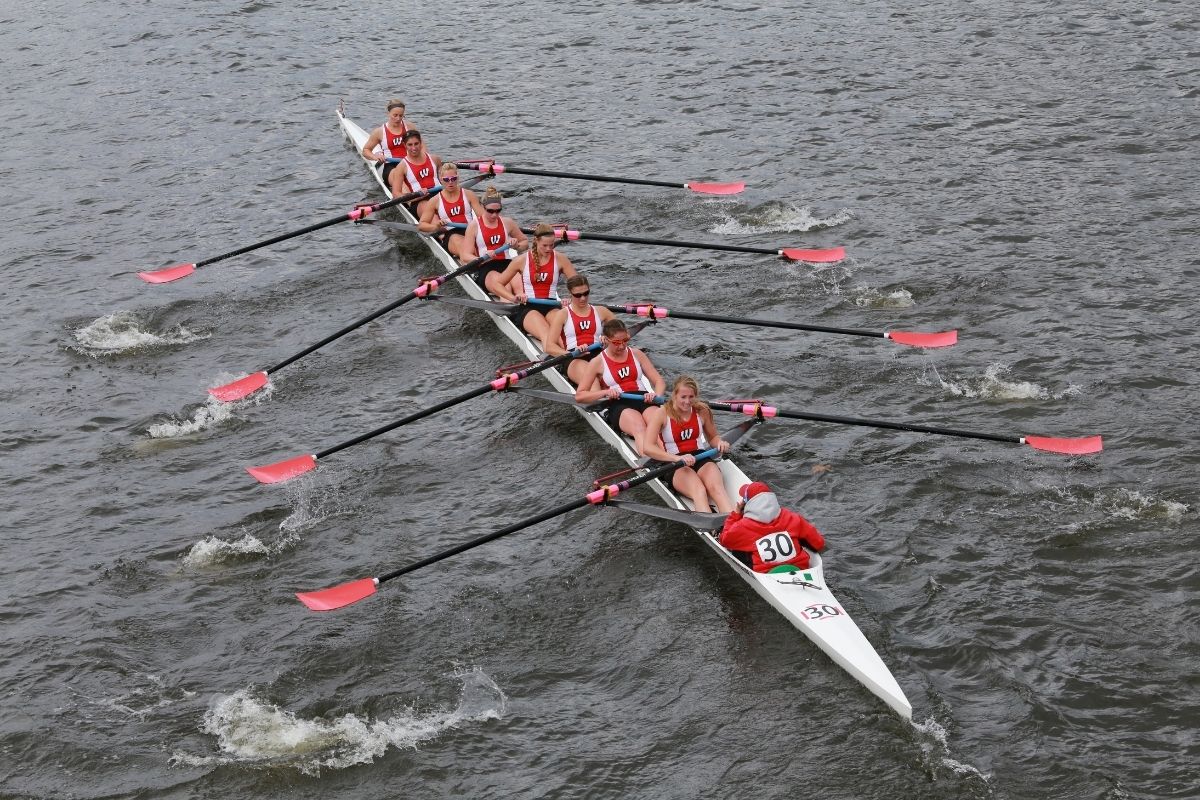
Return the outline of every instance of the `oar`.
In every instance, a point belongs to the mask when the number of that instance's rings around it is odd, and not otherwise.
[[[381,584],[497,539],[586,506],[604,505],[620,493],[671,473],[683,466],[682,461],[659,466],[640,476],[624,480],[593,491],[580,498],[542,512],[383,575],[356,580],[333,587],[314,591],[297,593],[296,597],[310,609],[316,611],[327,611],[341,608],[371,596]],[[718,448],[711,448],[695,455],[698,462],[714,458],[719,454]],[[748,428],[743,423],[725,439],[734,443]]]
[[[792,248],[774,249],[735,245],[702,243],[674,240],[589,233],[585,233],[560,226],[554,226],[555,237],[561,241],[574,241],[584,239],[613,242],[734,252],[760,254],[780,256],[788,260],[815,263],[830,263],[840,261],[845,258],[845,248],[811,249]],[[524,227],[520,229],[526,233],[534,233],[534,228]],[[453,223],[447,227],[466,228],[461,223]]]
[[[820,414],[779,409],[756,401],[752,402],[707,402],[713,409],[736,412],[763,418],[776,417],[924,433],[1028,445],[1034,449],[1049,452],[1072,455],[1092,454],[1102,451],[1102,437],[1098,435],[1072,438],[1051,437],[1032,435],[1016,436],[985,433],[913,424]],[[643,395],[622,393],[621,397],[627,399],[644,399]]]
[[[137,273],[140,278],[147,282],[158,284],[174,281],[190,275],[198,268],[327,227],[346,221],[356,221],[380,210],[436,194],[443,187],[436,185],[430,189],[406,194],[394,199],[370,205],[359,206],[347,213],[283,234],[248,245],[216,256],[190,263],[185,263],[162,269]]]
[[[506,172],[510,173],[546,177],[617,183],[687,189],[695,193],[717,195],[738,194],[746,188],[744,182],[719,183],[703,182],[673,182],[556,171],[506,166],[487,159],[456,161],[457,167],[484,172],[490,175],[498,175]]]
[[[536,364],[502,376],[461,394],[428,407],[395,421],[314,454],[306,454],[263,466],[245,468],[247,472],[261,483],[278,483],[306,473],[316,468],[318,460],[435,413],[492,391],[502,391],[514,385],[520,380],[576,358],[582,357],[600,350],[604,344],[597,342],[587,348],[577,349],[556,357],[543,360]]]
[[[609,504],[624,510],[656,518],[683,524],[698,530],[713,531],[723,527],[728,514],[682,510],[658,506],[648,505],[626,500],[612,500]]]
[[[782,321],[733,317],[674,310],[650,303],[612,304],[595,304],[616,312],[632,314],[653,319],[674,318],[761,327],[768,327],[826,333],[882,338],[904,345],[926,348],[934,348],[954,345],[957,340],[957,331],[930,333],[899,331],[885,331],[881,332],[859,329],[831,327]],[[528,304],[550,307],[561,307],[561,301],[550,299],[529,299]]]
[[[412,300],[421,297],[434,297],[433,292],[441,285],[453,278],[479,268],[499,255],[501,251],[488,252],[447,274],[426,281],[404,297],[377,310],[272,366],[221,386],[210,388],[209,393],[220,401],[229,402],[241,399],[266,385],[269,375],[314,352],[322,347]]]

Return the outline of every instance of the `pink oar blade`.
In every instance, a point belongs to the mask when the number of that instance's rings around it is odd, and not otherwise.
[[[826,249],[809,249],[789,248],[781,250],[780,254],[785,258],[794,261],[803,261],[813,263],[831,263],[843,260],[845,256],[844,246]]]
[[[1036,436],[1026,436],[1022,437],[1027,444],[1035,449],[1056,453],[1077,455],[1098,453],[1102,451],[1102,436],[1096,435],[1092,436],[1073,438],[1063,438]]]
[[[269,376],[264,370],[249,375],[224,385],[213,387],[208,390],[209,394],[223,402],[230,402],[242,399],[266,385]]]
[[[714,183],[690,182],[685,184],[685,187],[694,192],[703,194],[722,195],[728,195],[740,193],[745,189],[745,182],[723,183]]]
[[[373,578],[364,578],[334,587],[310,592],[296,593],[296,597],[312,611],[325,611],[337,609],[359,601],[376,593],[377,580]]]
[[[897,343],[914,347],[931,348],[944,347],[954,345],[957,341],[957,331],[951,331],[931,333],[896,331],[885,332],[885,337]]]
[[[186,263],[158,270],[150,271],[145,271],[137,273],[140,278],[148,283],[159,284],[174,281],[185,277],[191,274],[195,271],[195,264],[191,263]]]
[[[315,469],[317,462],[316,455],[307,454],[267,465],[246,467],[246,471],[261,483],[270,484],[282,482],[306,473]]]

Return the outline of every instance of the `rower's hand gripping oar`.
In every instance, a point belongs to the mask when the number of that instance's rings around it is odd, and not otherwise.
[[[149,283],[158,284],[170,282],[183,278],[191,274],[198,268],[327,227],[343,222],[359,220],[383,209],[432,196],[441,191],[442,185],[436,185],[430,189],[406,194],[394,199],[374,204],[358,206],[349,212],[320,222],[212,257],[194,262],[181,264],[157,270],[138,272],[138,277]]]
[[[603,505],[621,493],[637,486],[665,476],[684,466],[681,461],[658,467],[637,477],[624,480],[590,492],[582,497],[527,518],[414,563],[379,576],[360,579],[326,589],[297,593],[296,597],[312,611],[327,611],[341,608],[373,595],[381,584],[497,539],[583,507]],[[759,421],[755,419],[742,424],[724,440],[732,443]],[[718,448],[711,448],[695,455],[697,463],[719,457]]]
[[[493,259],[502,255],[502,251],[491,251],[449,273],[423,282],[411,292],[400,299],[377,310],[272,366],[224,385],[210,388],[208,393],[222,402],[232,402],[243,398],[266,385],[269,375],[287,366],[364,325],[417,298],[433,298],[435,290],[451,279],[483,266]]]
[[[316,453],[298,456],[268,465],[247,467],[246,471],[261,483],[276,483],[288,480],[315,469],[318,460],[397,428],[492,391],[504,391],[526,377],[549,369],[576,358],[580,358],[600,350],[604,344],[597,342],[589,347],[577,349],[556,357],[547,359],[525,368],[502,376],[461,394],[438,403],[371,431]]]
[[[957,342],[957,331],[929,333],[901,331],[886,331],[880,332],[860,329],[832,327],[781,321],[732,317],[668,309],[651,303],[607,304],[594,303],[615,312],[632,314],[651,319],[673,318],[761,327],[768,327],[815,332],[882,338],[904,345],[926,348],[949,347]],[[561,306],[561,301],[550,299],[529,299],[528,304],[549,307]]]
[[[490,175],[498,175],[504,173],[521,174],[535,176],[640,185],[687,189],[698,194],[723,195],[737,194],[745,189],[745,182],[714,183],[710,182],[673,182],[645,179],[628,178],[581,173],[577,173],[506,166],[489,159],[456,160],[458,168],[480,171]]]

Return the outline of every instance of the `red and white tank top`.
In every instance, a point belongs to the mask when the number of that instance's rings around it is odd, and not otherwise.
[[[522,271],[523,290],[527,297],[547,299],[558,294],[556,289],[559,275],[559,268],[557,264],[555,252],[551,249],[549,262],[537,266],[535,271],[533,265],[535,256],[533,247],[525,255],[525,261]]]
[[[560,338],[565,349],[570,350],[580,347],[588,347],[596,341],[600,327],[600,318],[597,310],[594,306],[588,305],[588,314],[584,316],[577,316],[569,304],[566,309],[567,315]]]
[[[449,201],[444,191],[439,195],[438,212],[443,223],[447,224],[451,223],[468,224],[476,218],[465,193],[461,192],[458,199],[454,201]]]
[[[684,422],[679,422],[666,415],[666,420],[661,431],[661,436],[665,451],[674,455],[694,453],[708,448],[708,444],[704,436],[702,426],[697,412],[694,409],[689,419]]]
[[[397,133],[391,131],[386,124],[382,125],[378,130],[380,134],[380,147],[385,157],[398,159],[406,157],[406,150],[403,144],[402,139],[403,135],[409,130],[407,124],[401,121],[401,131]]]
[[[603,361],[603,368],[600,375],[602,382],[606,388],[613,387],[619,387],[622,392],[642,393],[646,390],[641,384],[641,374],[637,360],[631,348],[627,353],[627,359],[623,362],[617,362],[611,359],[605,351],[601,350],[601,357]]]
[[[493,228],[487,227],[482,218],[477,219],[476,251],[481,255],[489,251],[494,251],[500,249],[507,249],[508,238],[503,217],[498,217],[497,227]]]
[[[432,158],[427,153],[424,164],[416,164],[406,157],[404,158],[405,182],[411,191],[415,191],[432,188],[436,183],[436,167]]]

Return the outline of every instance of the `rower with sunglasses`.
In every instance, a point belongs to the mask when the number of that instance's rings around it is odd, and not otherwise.
[[[453,256],[458,257],[464,237],[461,229],[449,228],[453,224],[468,226],[482,211],[478,197],[470,190],[462,189],[459,184],[458,166],[452,162],[447,161],[442,164],[439,170],[439,181],[443,188],[433,203],[427,206],[419,222],[419,230],[426,233],[438,233],[437,239]]]
[[[602,400],[611,400],[604,413],[610,426],[637,441],[647,426],[647,416],[654,407],[655,396],[665,393],[665,382],[647,356],[640,349],[629,346],[631,335],[623,322],[615,318],[605,322],[601,331],[605,346],[600,352],[600,356],[588,362],[575,396],[576,402],[587,405]],[[638,400],[619,399],[622,392],[643,394],[643,398]]]
[[[511,317],[514,323],[537,341],[544,340],[548,329],[546,318],[540,310],[525,305],[529,299],[558,299],[557,286],[560,274],[570,278],[578,274],[569,258],[555,252],[556,235],[553,226],[540,222],[534,229],[531,247],[524,253],[514,258],[503,272],[489,272],[485,278],[485,288],[503,302],[522,305]]]
[[[565,307],[551,310],[547,316],[547,334],[542,340],[542,349],[550,356],[558,356],[578,347],[588,347],[599,338],[602,325],[614,317],[613,311],[600,306],[594,306],[589,303],[590,285],[586,276],[579,273],[567,279],[566,286],[571,299]],[[570,360],[567,370],[567,376],[577,387],[583,379],[587,364],[594,356]]]
[[[479,217],[470,223],[464,232],[458,260],[464,265],[490,251],[505,249],[507,257],[490,261],[485,271],[475,270],[471,276],[481,286],[486,286],[486,276],[494,272],[503,272],[508,266],[511,259],[516,258],[518,252],[528,248],[528,240],[514,219],[501,216],[502,204],[502,194],[493,186],[489,186],[480,201],[481,211]]]

